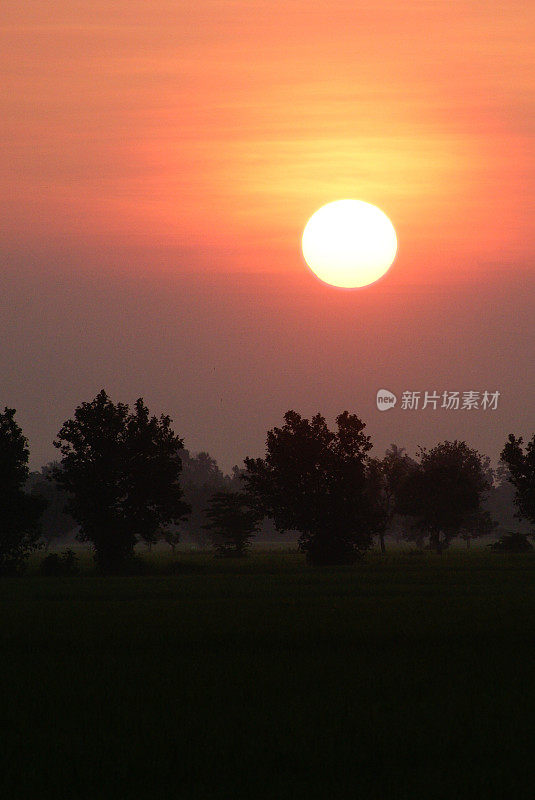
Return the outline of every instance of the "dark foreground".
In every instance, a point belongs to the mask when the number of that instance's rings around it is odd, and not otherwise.
[[[378,798],[532,798],[535,781],[535,557],[451,553],[441,557],[390,556],[382,563],[377,556],[355,569],[312,570],[295,555],[256,555],[236,565],[202,556],[182,556],[183,572],[175,576],[104,578],[85,576],[65,579],[32,577],[0,580],[0,724],[2,731],[0,796],[7,798],[137,798]]]

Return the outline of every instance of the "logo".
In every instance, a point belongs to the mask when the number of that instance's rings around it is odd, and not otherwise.
[[[491,391],[487,390],[451,391],[403,391],[401,397],[400,410],[425,410],[429,408],[433,411],[440,409],[459,411],[467,411],[480,410],[484,412],[497,410],[500,391]],[[384,389],[377,390],[376,401],[378,411],[386,411],[394,407],[397,402],[397,397],[391,391]]]
[[[394,407],[397,401],[396,397],[393,393],[385,389],[381,389],[377,391],[376,400],[378,410],[384,411],[388,410]]]

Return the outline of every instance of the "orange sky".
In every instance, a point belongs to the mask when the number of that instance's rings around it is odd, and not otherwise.
[[[380,205],[393,220],[401,247],[390,281],[454,280],[465,274],[529,268],[535,248],[534,213],[533,98],[535,3],[482,0],[413,0],[409,2],[202,0],[91,0],[59,0],[53,3],[4,0],[2,4],[0,56],[2,70],[0,176],[7,207],[3,211],[4,242],[12,253],[23,238],[46,253],[65,248],[110,250],[124,270],[119,254],[137,246],[153,269],[299,272],[304,268],[298,247],[307,217],[323,203],[342,197],[356,197]]]
[[[535,3],[531,0],[284,0],[2,0],[0,7],[0,163],[2,282],[0,321],[4,345],[0,351],[0,404],[16,407],[37,466],[54,457],[52,438],[77,405],[105,387],[112,399],[131,403],[142,394],[152,410],[169,412],[191,450],[208,449],[226,469],[249,455],[261,455],[266,429],[281,423],[285,410],[326,414],[330,421],[345,408],[364,417],[380,453],[392,440],[409,448],[435,444],[439,438],[464,438],[496,459],[508,432],[532,435],[532,409],[535,403],[535,165],[534,148]],[[375,285],[348,292],[319,284],[303,262],[299,245],[306,220],[321,204],[350,196],[379,205],[395,224],[400,248],[392,269]],[[501,390],[501,405],[496,415],[377,412],[374,393],[378,390]]]

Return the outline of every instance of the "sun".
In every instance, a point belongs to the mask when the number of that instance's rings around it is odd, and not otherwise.
[[[386,273],[393,262],[397,251],[397,238],[393,225],[384,212],[374,205],[360,200],[344,199],[328,203],[313,214],[305,227],[302,238],[302,250],[305,261],[318,278],[333,286],[348,288],[362,287],[374,282]]]

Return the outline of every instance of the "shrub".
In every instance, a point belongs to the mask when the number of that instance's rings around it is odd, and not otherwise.
[[[519,532],[511,532],[504,534],[499,540],[487,546],[495,552],[518,553],[533,551],[533,546],[529,540],[527,534],[523,534]]]
[[[72,549],[66,549],[62,554],[54,553],[49,553],[42,561],[40,565],[40,571],[42,575],[53,577],[67,577],[77,574],[79,570],[78,563],[78,558]]]

